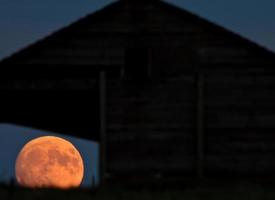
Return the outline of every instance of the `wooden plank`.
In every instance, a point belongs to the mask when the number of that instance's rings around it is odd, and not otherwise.
[[[197,89],[196,87],[197,97],[197,170],[197,177],[198,179],[202,179],[203,177],[204,169],[204,76],[203,72],[198,72],[196,79],[197,79],[196,82]]]
[[[106,82],[105,71],[100,71],[99,78],[99,89],[100,113],[100,179],[101,183],[103,183],[105,178],[106,172],[106,129]]]

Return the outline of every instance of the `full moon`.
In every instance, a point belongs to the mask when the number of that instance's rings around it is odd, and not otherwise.
[[[20,151],[16,160],[15,170],[16,178],[18,182],[21,186],[35,188],[56,188],[65,189],[74,188],[80,186],[83,178],[84,172],[84,167],[82,158],[80,154],[76,148],[69,142],[63,139],[58,137],[48,136],[44,136],[32,140],[26,144],[24,146],[21,151]]]

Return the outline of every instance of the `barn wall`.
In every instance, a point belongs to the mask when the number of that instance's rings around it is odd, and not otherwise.
[[[232,75],[220,74],[211,75],[207,76],[206,85],[205,97],[206,111],[206,167],[208,172],[214,175],[221,171],[223,175],[242,175],[249,174],[275,176],[275,117],[274,107],[275,93],[275,76],[268,74],[236,74]]]
[[[107,144],[108,152],[107,154],[108,166],[111,173],[148,173],[154,175],[158,173],[192,173],[194,168],[195,160],[194,153],[194,144],[195,140],[194,136],[194,102],[195,98],[194,87],[194,80],[193,76],[183,75],[182,76],[168,79],[157,82],[149,81],[145,83],[123,80],[117,81],[113,79],[108,80],[107,101],[107,128],[108,140]]]
[[[15,75],[13,66],[4,66],[9,68],[9,70],[2,70],[0,84],[1,100],[0,98],[1,108],[1,112],[0,123],[8,123],[26,126],[43,130],[76,136],[95,140],[99,140],[99,102],[98,79],[95,75],[85,79],[83,75],[80,78],[76,76],[81,72],[71,73],[70,69],[67,65],[66,70],[59,71],[56,69],[42,71],[40,76],[33,76],[33,71],[26,66],[19,74]],[[54,76],[60,73],[58,78]],[[44,67],[38,65],[35,67]]]
[[[31,65],[41,77],[39,70],[52,66],[55,70],[48,76],[58,78],[68,68],[72,67],[69,73],[75,81],[67,80],[50,81],[42,79],[34,82],[29,80],[16,80],[18,88],[40,89],[57,88],[81,90],[89,88],[89,83],[95,79],[90,76],[96,73],[95,69],[104,69],[107,75],[106,96],[107,171],[112,174],[157,174],[195,176],[198,153],[197,122],[198,124],[196,76],[199,72],[205,75],[202,100],[203,112],[201,128],[204,139],[202,162],[205,175],[259,173],[274,174],[275,156],[273,137],[275,118],[273,111],[273,103],[275,95],[274,55],[237,35],[220,28],[184,11],[180,11],[158,1],[147,3],[135,1],[121,1],[106,9],[105,13],[83,19],[79,22],[48,38],[29,50],[24,51],[11,62],[17,64],[18,69]],[[132,79],[125,72],[128,50],[145,49],[148,54],[148,74],[143,74],[140,78]],[[84,110],[93,104],[94,108],[98,106],[94,101],[98,94],[91,93],[88,98],[78,99],[77,104]],[[143,67],[134,63],[140,59],[138,53],[133,63],[133,74]],[[8,85],[1,83],[0,88],[14,88],[11,81]],[[88,128],[91,124],[85,116],[83,121]],[[69,104],[76,104],[71,98]],[[86,137],[86,133],[78,136]],[[94,88],[99,87],[92,83]],[[84,73],[77,74],[80,70]]]
[[[268,87],[273,87],[273,76],[269,77],[268,81],[266,75],[259,75],[255,72],[272,71],[273,62],[269,56],[264,55],[228,34],[221,34],[220,30],[213,29],[203,23],[180,19],[155,8],[146,8],[151,11],[147,15],[149,23],[146,27],[147,32],[131,38],[136,42],[131,44],[135,47],[145,47],[149,48],[150,58],[151,76],[147,83],[109,80],[107,103],[108,111],[107,117],[108,135],[108,159],[109,173],[139,173],[143,171],[149,171],[153,174],[162,173],[177,176],[181,174],[196,176],[198,153],[196,102],[196,70],[205,72],[204,111],[204,148],[203,173],[210,176],[222,174],[248,174],[268,172],[269,174],[273,172],[272,156],[274,154],[270,137],[266,133],[268,125],[263,123],[263,119],[268,119],[270,124],[275,123],[271,109],[272,105],[266,103],[272,99],[273,91]],[[257,116],[258,125],[248,120],[252,116]],[[270,147],[263,152],[260,148],[265,148],[269,141]],[[250,102],[258,102],[255,106]],[[125,26],[125,31],[131,32]],[[126,44],[131,45],[127,39]],[[259,111],[250,111],[255,109]]]

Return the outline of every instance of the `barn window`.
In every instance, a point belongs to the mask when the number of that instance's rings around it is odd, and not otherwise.
[[[124,63],[123,76],[128,79],[133,79],[140,80],[149,77],[150,73],[150,59],[149,61],[150,53],[148,49],[149,48],[130,48],[125,50],[125,59]]]

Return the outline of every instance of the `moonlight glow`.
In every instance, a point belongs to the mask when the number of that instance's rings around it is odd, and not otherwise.
[[[19,184],[26,187],[37,188],[46,187],[67,189],[68,188],[78,187],[81,183],[83,178],[84,170],[83,161],[80,154],[74,146],[69,142],[63,139],[56,137],[50,136],[46,136],[37,138],[29,142],[23,147],[18,156],[16,162],[15,171],[17,180]]]

